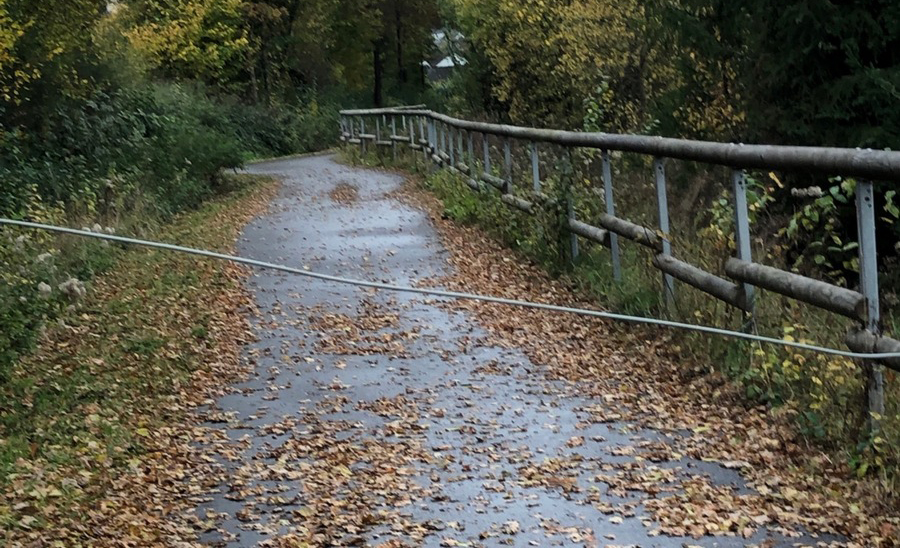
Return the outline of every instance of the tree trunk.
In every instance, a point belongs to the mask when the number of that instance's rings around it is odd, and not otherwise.
[[[373,55],[374,84],[373,89],[373,102],[375,107],[383,107],[383,89],[384,67],[383,51],[385,44],[384,38],[380,37],[374,42]]]
[[[407,83],[407,74],[403,58],[403,29],[401,9],[401,0],[397,0],[395,3],[395,17],[396,43],[398,78],[400,83],[403,84]]]
[[[259,104],[259,87],[257,78],[256,67],[257,63],[255,57],[250,64],[249,70],[250,74],[251,96],[251,100],[253,104]]]

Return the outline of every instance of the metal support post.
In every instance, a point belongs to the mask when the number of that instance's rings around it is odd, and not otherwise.
[[[539,162],[538,151],[536,142],[531,142],[531,157],[533,181],[533,190],[536,194],[541,191],[541,185],[539,169]]]
[[[396,133],[396,116],[391,115],[391,135],[392,157],[392,162],[396,163],[397,159],[397,142],[395,138],[397,134]]]
[[[856,198],[859,250],[860,278],[860,292],[865,296],[867,306],[866,329],[876,336],[880,335],[880,313],[875,232],[875,199],[872,181],[858,180],[856,191]],[[884,365],[872,360],[865,360],[862,365],[866,375],[867,398],[869,430],[873,433],[880,429],[881,420],[885,413],[884,390]]]
[[[360,139],[361,155],[364,156],[366,155],[366,139],[362,137],[365,132],[365,120],[363,116],[360,116]]]
[[[490,174],[491,169],[490,148],[489,137],[487,133],[482,133],[483,157],[483,166],[484,174]]]
[[[468,131],[467,136],[468,144],[467,142],[468,152],[469,176],[473,181],[478,181],[477,177],[476,168],[476,162],[474,154],[474,135],[472,131]]]
[[[512,165],[511,146],[509,138],[504,138],[504,183],[503,194],[509,194],[512,189]]]
[[[570,230],[569,233],[570,257],[573,263],[576,261],[579,255],[579,249],[578,236]],[[574,205],[574,195],[571,188],[569,188],[567,198],[567,216],[570,221],[576,220],[576,217]]]
[[[417,139],[415,129],[415,122],[414,118],[409,118],[408,123],[409,148],[409,152],[412,158],[413,162],[413,170],[418,171],[417,162],[418,164],[417,156],[413,147],[417,145]]]
[[[653,163],[654,167],[657,195],[659,226],[663,236],[662,247],[662,255],[667,256],[671,256],[671,244],[669,238],[670,229],[667,198],[664,162],[663,158],[655,158]],[[667,306],[670,311],[674,311],[674,279],[670,274],[663,273],[663,289]]]
[[[425,135],[425,121],[424,117],[419,116],[418,119],[419,134],[420,138],[425,138],[426,142],[428,139]],[[416,143],[419,144],[421,143]]]
[[[602,168],[602,176],[604,185],[604,189],[606,212],[608,215],[615,216],[615,205],[613,191],[610,154],[608,150],[604,150],[601,154]],[[613,232],[609,232],[609,240],[614,281],[620,282],[622,278],[620,257],[619,236]]]
[[[752,262],[752,255],[749,224],[749,217],[746,193],[746,174],[741,170],[732,170],[732,182],[734,197],[735,225],[735,239],[737,258],[744,261]],[[750,309],[748,320],[744,327],[745,331],[751,330],[755,319],[755,315],[753,303],[755,298],[755,287],[745,282],[742,286],[745,299]]]
[[[457,131],[455,127],[450,126],[448,129],[448,136],[447,143],[449,151],[449,162],[451,167],[455,167],[456,160],[454,139],[454,135]]]
[[[457,141],[457,153],[456,158],[459,163],[464,163],[463,140],[463,131],[460,129],[456,129]]]
[[[431,166],[432,172],[434,169],[434,157],[435,151],[437,147],[437,128],[434,120],[428,120],[428,148],[429,152],[428,157],[428,161]]]

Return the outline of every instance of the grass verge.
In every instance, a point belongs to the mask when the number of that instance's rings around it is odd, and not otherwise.
[[[34,352],[18,361],[0,392],[0,522],[7,545],[75,546],[114,543],[154,544],[179,533],[166,523],[168,515],[185,509],[186,501],[177,499],[173,485],[183,480],[191,459],[189,428],[191,409],[213,395],[221,384],[240,375],[239,354],[242,343],[252,338],[241,310],[252,305],[240,285],[246,270],[235,265],[156,250],[125,249],[108,272],[91,282],[84,300],[67,308],[54,326],[47,328]],[[243,225],[264,209],[278,185],[271,179],[246,176],[229,177],[229,191],[195,211],[179,216],[153,236],[158,240],[220,251],[230,251]]]

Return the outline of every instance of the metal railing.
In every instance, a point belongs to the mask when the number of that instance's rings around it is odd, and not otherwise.
[[[663,273],[663,291],[668,302],[674,297],[676,279],[716,298],[754,318],[755,288],[761,288],[848,317],[860,324],[846,336],[845,344],[856,353],[900,353],[900,341],[881,335],[880,324],[873,180],[900,182],[900,152],[837,148],[734,144],[644,136],[550,130],[461,120],[427,110],[409,107],[388,109],[345,110],[340,113],[341,141],[359,146],[364,155],[369,145],[390,148],[396,160],[398,144],[405,144],[434,163],[464,175],[469,186],[480,190],[482,183],[501,192],[501,201],[513,208],[532,215],[549,200],[542,192],[538,143],[600,150],[605,212],[597,216],[597,227],[579,220],[571,199],[566,203],[572,255],[578,255],[578,237],[609,247],[614,280],[621,280],[620,237],[646,247],[655,254],[652,264]],[[760,169],[857,177],[856,206],[859,247],[860,289],[856,291],[754,262],[751,248],[746,171]],[[732,205],[734,209],[736,256],[729,258],[724,267],[728,280],[674,257],[671,248],[665,162],[668,158],[729,167],[731,172]],[[617,216],[613,194],[611,152],[635,153],[652,157],[657,200],[658,228],[646,227]],[[873,417],[884,414],[884,366],[900,371],[900,357],[866,361],[862,364],[867,376],[868,408]],[[513,195],[511,139],[528,144],[532,170],[530,200]],[[502,178],[493,174],[489,136],[502,139]],[[480,159],[475,153],[474,135],[481,134],[482,148]],[[367,122],[375,133],[366,133]]]

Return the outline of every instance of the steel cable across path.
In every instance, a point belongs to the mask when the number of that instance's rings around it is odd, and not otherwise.
[[[388,291],[485,302],[594,317],[623,322],[646,324],[698,332],[805,350],[824,354],[856,359],[879,359],[900,358],[900,352],[876,353],[862,353],[819,346],[708,326],[637,316],[512,299],[431,288],[418,288],[335,276],[247,258],[176,245],[44,224],[0,218],[0,225],[42,230],[176,252],[274,270],[329,282]]]

